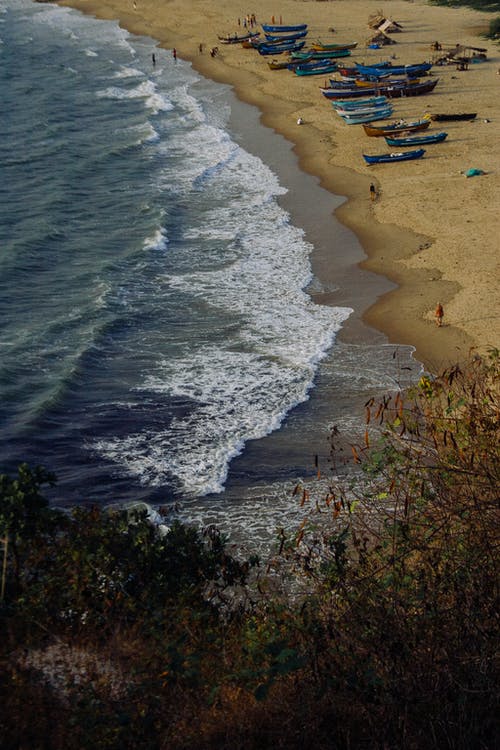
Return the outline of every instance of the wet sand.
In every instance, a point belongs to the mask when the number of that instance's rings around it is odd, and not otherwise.
[[[303,210],[307,234],[317,249],[311,261],[324,290],[315,297],[319,302],[350,305],[355,311],[341,333],[346,340],[361,340],[368,334],[362,320],[385,334],[390,342],[415,346],[417,358],[433,371],[463,358],[473,348],[480,351],[500,344],[497,248],[500,228],[498,126],[500,113],[497,47],[478,36],[487,28],[491,15],[464,8],[452,9],[394,0],[384,9],[404,30],[392,36],[396,44],[377,50],[367,49],[366,42],[372,32],[366,21],[381,8],[372,0],[340,0],[336,3],[283,1],[275,14],[275,23],[309,23],[309,41],[359,42],[357,48],[346,61],[376,62],[395,55],[400,64],[432,59],[431,44],[437,40],[448,49],[457,43],[487,48],[487,60],[458,72],[455,66],[433,67],[432,74],[440,79],[433,94],[395,101],[394,116],[417,119],[427,112],[478,111],[476,121],[432,124],[432,131],[445,130],[450,134],[443,144],[429,146],[425,158],[414,162],[367,167],[361,153],[379,153],[390,150],[382,139],[367,138],[361,126],[346,126],[319,92],[323,77],[299,77],[286,70],[270,71],[265,58],[238,45],[221,45],[217,34],[241,32],[234,4],[228,0],[171,0],[161,4],[154,0],[75,0],[64,3],[102,18],[115,19],[132,32],[153,37],[159,41],[158,55],[170,55],[173,47],[203,75],[231,85],[239,99],[259,107],[261,122],[284,136],[293,146],[300,168],[333,195],[331,212],[358,237],[362,247],[343,256],[327,242],[332,230],[323,212],[319,227],[311,215],[311,202],[304,199],[308,178],[288,195],[294,218]],[[261,0],[252,7],[258,22],[271,22],[269,5]],[[445,308],[445,325],[437,330],[432,314],[438,299]],[[487,173],[467,180],[462,172],[473,166]],[[369,184],[374,181],[379,195],[373,204],[369,197]],[[216,44],[220,53],[212,58],[207,51]]]

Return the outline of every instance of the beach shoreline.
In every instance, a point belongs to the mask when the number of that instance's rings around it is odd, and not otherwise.
[[[474,87],[474,108],[482,109],[480,122],[453,122],[447,129],[456,145],[446,143],[446,155],[431,148],[422,162],[369,168],[362,164],[361,150],[382,151],[383,145],[340,123],[317,89],[324,80],[302,80],[286,71],[271,71],[255,50],[244,50],[238,45],[219,45],[219,53],[212,58],[207,51],[217,43],[217,34],[238,31],[233,5],[225,0],[196,0],[188,7],[175,0],[160,8],[151,0],[62,0],[59,4],[70,6],[100,18],[117,21],[131,32],[157,39],[159,54],[169,54],[174,46],[179,57],[189,61],[201,75],[231,86],[239,99],[258,108],[261,123],[283,136],[292,146],[302,172],[317,177],[320,185],[335,196],[344,196],[333,210],[337,218],[357,236],[366,256],[353,259],[350,266],[350,288],[341,295],[312,295],[319,303],[350,305],[356,312],[343,328],[340,337],[358,336],[363,321],[395,343],[414,346],[416,358],[432,372],[466,358],[471,349],[482,352],[499,344],[496,248],[500,162],[494,147],[495,119],[500,115],[498,102],[490,94],[498,83],[494,55],[498,47],[488,43],[488,61],[461,75],[453,69],[439,70],[441,92],[397,104],[395,114],[415,119],[425,111],[468,111]],[[328,19],[335,15],[335,41],[358,41],[359,53],[355,59],[383,59],[389,52],[405,63],[429,59],[429,42],[440,37],[446,27],[446,40],[478,45],[477,30],[487,26],[488,16],[469,9],[452,9],[394,0],[390,3],[391,18],[404,21],[398,44],[375,52],[364,49],[368,15],[378,10],[373,0],[356,0],[356,14],[345,3],[299,3],[287,0],[281,4],[282,17],[292,23],[306,21],[317,34],[330,28]],[[313,273],[328,277],[329,253],[312,253]],[[371,285],[368,295],[358,290],[363,270],[376,275],[380,282]],[[445,307],[445,325],[437,331],[432,315],[438,299]],[[468,181],[461,173],[461,168],[480,167],[488,174]],[[263,3],[254,4],[258,22],[268,22]],[[374,180],[379,196],[373,204],[369,196],[369,183]],[[297,116],[303,118],[303,126],[297,127]]]

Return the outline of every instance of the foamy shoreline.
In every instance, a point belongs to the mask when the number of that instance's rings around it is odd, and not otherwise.
[[[477,121],[445,123],[449,137],[443,145],[429,146],[425,158],[414,163],[366,167],[360,154],[390,150],[380,139],[369,139],[360,126],[345,126],[317,90],[324,80],[313,77],[298,78],[287,71],[270,71],[264,58],[237,45],[219,45],[219,54],[212,59],[207,50],[218,43],[217,34],[239,30],[235,7],[229,0],[192,0],[188,6],[179,0],[171,0],[160,8],[155,0],[65,0],[61,3],[103,18],[116,19],[131,32],[151,36],[167,49],[176,48],[178,56],[189,60],[202,75],[233,85],[237,96],[262,110],[262,122],[294,142],[301,169],[318,176],[323,187],[349,199],[336,212],[337,217],[357,234],[369,258],[362,265],[394,281],[399,287],[383,296],[363,314],[366,321],[389,336],[389,341],[416,346],[416,356],[433,370],[465,357],[472,346],[481,351],[500,344],[497,252],[500,158],[498,152],[499,100],[498,47],[477,36],[487,27],[490,16],[473,10],[440,8],[417,2],[393,1],[383,10],[403,26],[403,32],[394,36],[397,44],[378,50],[367,50],[364,43],[370,33],[367,18],[381,7],[372,0],[339,1],[334,4],[286,0],[276,9],[285,23],[308,22],[311,40],[330,37],[339,42],[358,41],[353,60],[376,61],[394,54],[404,64],[431,58],[430,44],[437,39],[446,47],[458,43],[488,48],[488,60],[459,73],[453,65],[432,70],[441,79],[434,94],[395,102],[395,116],[416,119],[427,111],[478,111]],[[262,0],[240,14],[252,9],[259,22],[270,22],[269,5]],[[432,313],[438,299],[445,307],[445,326],[437,330]],[[467,180],[461,172],[473,166],[484,170],[488,174]],[[369,201],[369,182],[376,182],[380,196],[374,205]],[[302,127],[296,125],[298,115],[305,120]]]

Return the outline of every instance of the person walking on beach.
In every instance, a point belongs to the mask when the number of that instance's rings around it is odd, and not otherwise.
[[[155,53],[152,53],[152,63],[154,67],[156,64],[156,60]]]
[[[370,185],[370,197],[372,202],[375,201],[377,195],[375,186],[372,182]]]
[[[441,328],[444,315],[444,311],[442,306],[440,302],[438,302],[435,310],[435,314],[436,325]]]
[[[177,52],[175,47],[173,50],[173,56],[175,62],[177,59]]]

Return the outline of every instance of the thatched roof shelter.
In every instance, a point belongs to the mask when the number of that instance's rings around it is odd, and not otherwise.
[[[385,33],[396,33],[402,31],[402,26],[396,22],[390,19],[386,19],[381,25],[376,28]]]
[[[377,13],[370,15],[368,21],[368,26],[371,28],[376,29],[380,28],[378,27],[387,20],[385,16],[381,11],[377,11]]]
[[[381,46],[396,44],[396,41],[383,32],[378,30],[373,36],[366,40],[366,46],[369,46],[371,44],[377,44]]]

